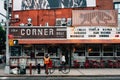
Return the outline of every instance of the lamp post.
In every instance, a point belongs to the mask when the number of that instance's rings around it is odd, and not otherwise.
[[[10,59],[8,58],[10,58],[9,47],[9,40],[8,36],[9,34],[9,24],[12,23],[19,22],[20,21],[19,16],[20,15],[15,15],[15,19],[9,19],[9,9],[10,5],[9,4],[9,0],[5,0],[7,5],[6,8],[7,6],[6,11],[6,15],[5,15],[1,13],[0,14],[1,15],[6,18],[6,60],[5,73],[8,73],[9,75],[10,71],[10,67],[9,63]],[[11,22],[10,23],[10,21],[11,21]]]
[[[5,73],[8,73],[9,75],[10,71],[9,60],[10,55],[9,54],[9,43],[8,39],[9,29],[9,0],[6,0],[7,5],[6,18],[6,60]]]

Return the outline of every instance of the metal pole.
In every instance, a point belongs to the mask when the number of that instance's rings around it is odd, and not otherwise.
[[[9,42],[8,38],[9,30],[9,0],[6,0],[7,5],[6,18],[6,60],[5,73],[8,73],[9,75],[10,71],[9,60]]]

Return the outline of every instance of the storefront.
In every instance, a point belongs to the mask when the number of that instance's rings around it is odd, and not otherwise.
[[[19,44],[10,47],[10,64],[13,66],[18,65],[20,61],[19,59],[25,58],[27,62],[27,67],[31,62],[33,66],[39,63],[43,66],[43,58],[46,53],[49,53],[50,57],[54,62],[55,60],[55,66],[59,66],[59,59],[62,53],[64,53],[67,61],[67,63],[71,65],[71,67],[89,67],[91,68],[98,67],[97,63],[98,64],[101,64],[101,60],[105,61],[104,67],[108,67],[112,67],[111,66],[107,66],[109,62],[107,60],[116,61],[120,59],[120,39],[119,41],[120,35],[120,30],[118,27],[117,19],[117,15],[118,15],[116,10],[113,10],[113,4],[112,0],[110,1],[104,1],[100,2],[99,0],[85,0],[85,4],[81,6],[77,4],[78,6],[73,5],[68,7],[66,2],[65,1],[66,4],[62,7],[51,3],[51,7],[46,6],[39,8],[32,8],[32,9],[29,7],[27,8],[24,6],[15,7],[16,3],[18,4],[22,1],[18,2],[19,1],[15,0],[13,2],[13,12],[12,16],[13,18],[16,14],[20,16],[20,22],[11,24],[10,30],[10,34],[14,35],[14,39],[17,39],[19,42]],[[33,19],[32,20],[31,24],[36,25],[34,26],[26,26],[26,20],[29,18]],[[89,66],[85,66],[87,65],[87,60],[89,60]],[[21,24],[25,24],[21,26],[15,26]],[[30,58],[34,58],[33,62]],[[75,62],[79,63],[76,66]],[[104,66],[99,65],[100,68]],[[77,3],[73,1],[69,1],[75,3]],[[56,2],[61,4],[59,1]],[[106,5],[106,4],[110,4],[111,5]],[[59,7],[54,7],[57,6]]]
[[[32,65],[35,65],[39,63],[43,66],[43,58],[46,53],[49,53],[50,57],[50,58],[54,60],[56,64],[54,65],[59,66],[59,60],[62,52],[63,53],[65,54],[67,63],[71,65],[71,67],[74,67],[74,61],[76,61],[79,63],[79,67],[85,67],[84,63],[86,62],[86,59],[100,61],[101,59],[105,60],[108,65],[107,61],[110,60],[119,60],[120,58],[120,51],[119,36],[120,38],[119,28],[107,27],[79,27],[73,28],[69,27],[46,27],[11,27],[10,30],[10,34],[14,35],[14,39],[17,39],[19,42],[19,44],[10,47],[10,52],[11,64],[16,65],[18,65],[19,61],[18,59],[24,58],[28,61],[27,62],[28,67],[32,57],[33,59],[34,57],[34,61],[32,61]],[[50,30],[53,31],[49,33],[49,36],[46,32],[47,35],[43,34],[41,31],[44,31],[46,30]],[[80,36],[83,35],[82,37]],[[78,34],[79,32],[79,36]],[[108,67],[107,65],[106,67]],[[74,29],[74,32],[73,30]],[[34,32],[31,32],[32,31]],[[16,34],[17,33],[19,34]],[[42,34],[39,34],[40,33]],[[90,33],[92,34],[89,34]]]

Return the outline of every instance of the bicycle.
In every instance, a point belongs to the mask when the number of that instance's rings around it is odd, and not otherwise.
[[[61,64],[58,68],[58,70],[62,72],[64,74],[68,74],[70,71],[70,66],[66,64],[62,67],[61,68]],[[50,74],[54,73],[55,69],[56,69],[55,64],[54,60],[53,62],[52,60],[52,65],[48,65],[48,73]]]

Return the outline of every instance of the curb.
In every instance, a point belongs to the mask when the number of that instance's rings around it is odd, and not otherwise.
[[[21,74],[17,75],[19,74],[15,75],[17,74],[14,74],[10,75],[0,75],[0,77],[116,77],[120,76],[120,75],[23,75]]]

